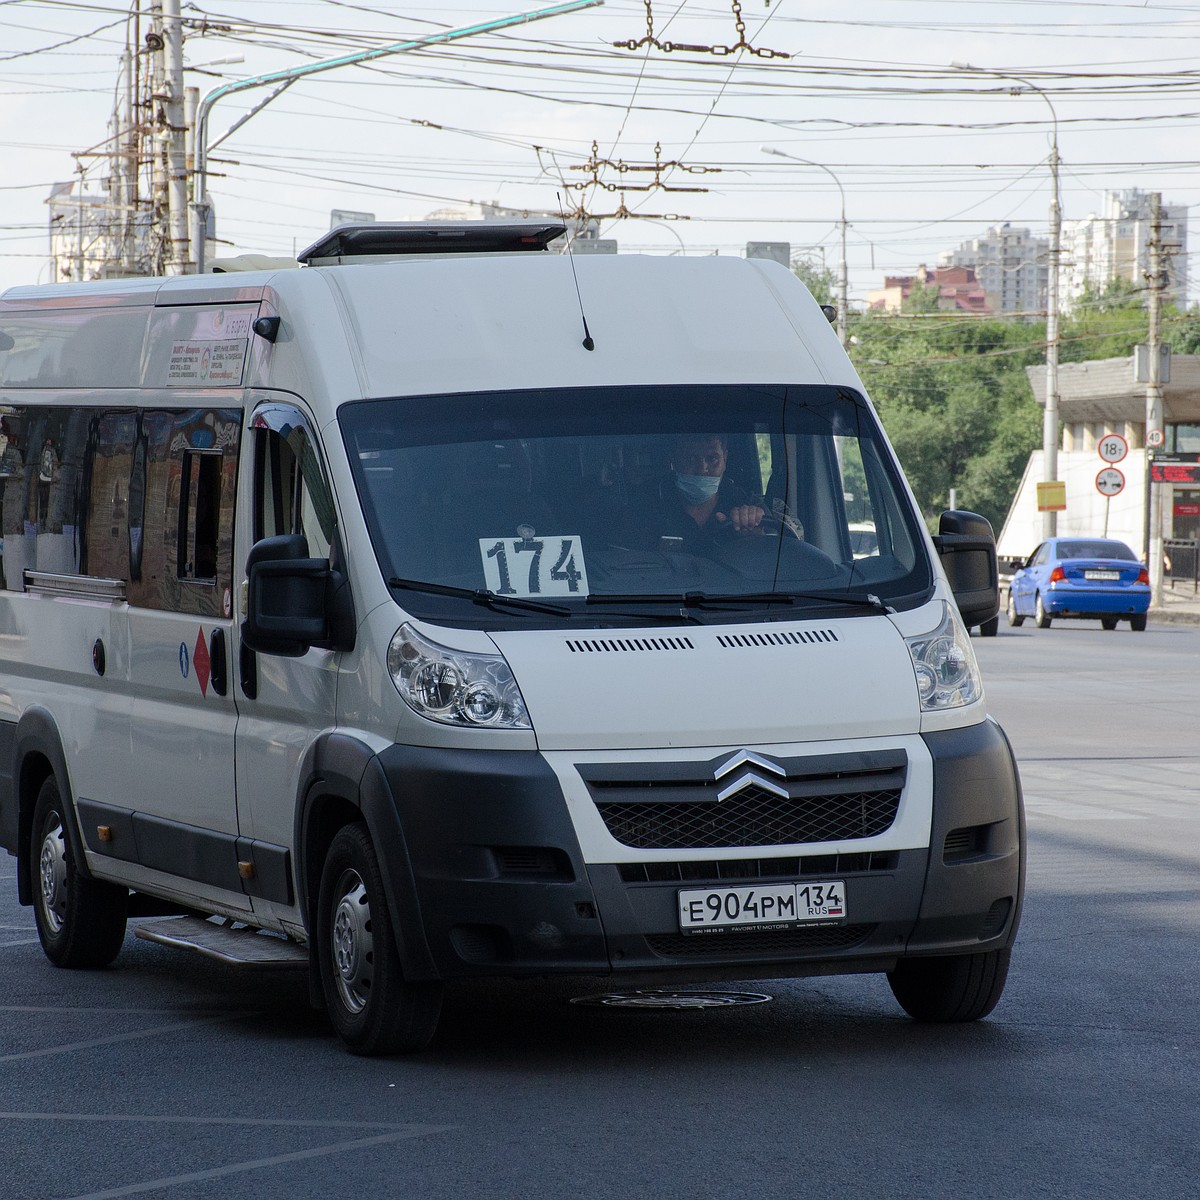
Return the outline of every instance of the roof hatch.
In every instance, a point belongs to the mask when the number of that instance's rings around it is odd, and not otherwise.
[[[403,256],[421,254],[478,254],[546,250],[549,243],[567,232],[565,223],[530,219],[526,221],[443,221],[380,223],[339,226],[296,256],[302,264],[313,266],[388,256]]]

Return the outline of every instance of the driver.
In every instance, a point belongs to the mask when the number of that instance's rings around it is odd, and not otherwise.
[[[672,443],[670,471],[634,516],[643,535],[637,539],[647,548],[672,549],[694,554],[711,548],[713,540],[719,534],[760,534],[765,511],[725,477],[727,461],[727,439],[721,435],[682,435]]]

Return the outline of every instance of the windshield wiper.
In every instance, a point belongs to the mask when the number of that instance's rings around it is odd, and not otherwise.
[[[667,603],[705,610],[720,610],[739,605],[769,605],[776,604],[792,606],[799,600],[877,609],[885,612],[890,610],[873,593],[864,597],[833,593],[814,594],[795,592],[759,592],[716,594],[692,591],[681,593],[610,594],[590,594],[587,599],[587,604],[612,603],[641,604]]]
[[[505,595],[485,589],[473,589],[424,581],[392,577],[387,580],[389,588],[409,590],[470,600],[473,603],[495,610],[511,610],[540,613],[565,618],[573,618],[574,611],[564,606],[518,596]]]
[[[624,594],[592,593],[587,598],[586,604],[626,603],[634,605],[662,603],[679,605],[684,608],[711,609],[740,604],[779,604],[790,605],[794,603],[790,594],[770,592],[715,594],[694,591],[679,593],[632,593]]]

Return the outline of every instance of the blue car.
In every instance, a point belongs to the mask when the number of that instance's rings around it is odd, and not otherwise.
[[[1148,570],[1125,543],[1114,539],[1063,537],[1044,541],[1013,576],[1008,593],[1007,616],[1009,626],[1020,626],[1028,616],[1033,618],[1038,628],[1048,628],[1054,618],[1098,619],[1105,630],[1115,629],[1119,620],[1128,620],[1133,631],[1145,630],[1150,599]]]

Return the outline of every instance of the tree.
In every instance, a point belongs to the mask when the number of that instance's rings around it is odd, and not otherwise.
[[[949,504],[950,489],[955,487],[959,505],[982,513],[999,531],[1031,450],[1041,443],[1041,415],[1023,370],[1043,357],[1042,327],[1021,322],[970,316],[908,319],[904,316],[870,314],[854,319],[852,354],[928,521],[932,522]]]
[[[837,277],[824,264],[811,257],[794,258],[791,263],[792,272],[802,281],[819,304],[831,304],[837,284]]]

